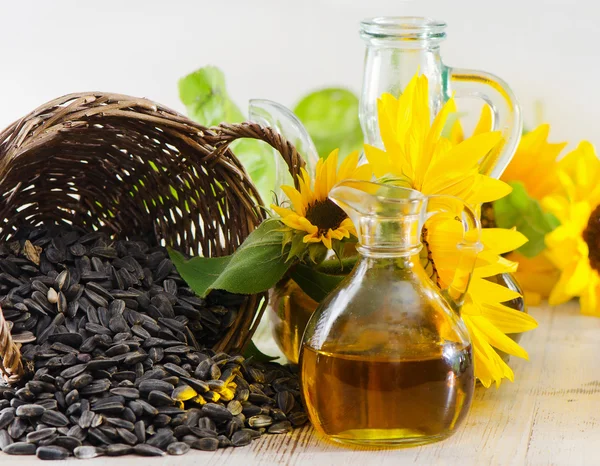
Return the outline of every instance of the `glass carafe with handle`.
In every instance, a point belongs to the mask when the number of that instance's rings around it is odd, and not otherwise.
[[[487,129],[502,132],[504,144],[491,150],[480,162],[480,173],[496,178],[500,177],[516,151],[522,132],[522,120],[519,105],[510,87],[501,79],[487,72],[450,67],[443,62],[441,52],[442,43],[446,36],[446,23],[422,17],[379,17],[361,21],[360,33],[366,44],[364,75],[360,106],[360,119],[366,143],[378,147],[382,146],[378,124],[377,100],[385,92],[398,97],[417,71],[427,76],[429,84],[429,100],[432,118],[436,115],[448,98],[453,95],[459,102],[461,98],[478,98],[491,108],[492,127]],[[515,277],[508,272],[487,278],[493,282],[521,293],[521,289]],[[504,304],[513,309],[527,312],[523,298],[517,298]],[[515,334],[514,339],[518,340],[521,335]],[[508,355],[503,355],[504,360],[508,359]]]
[[[426,196],[417,191],[373,182],[345,181],[333,188],[329,197],[352,218],[358,235],[360,257],[352,272],[319,306],[311,318],[304,334],[300,364],[303,396],[314,427],[330,439],[344,443],[406,446],[424,444],[446,438],[456,430],[468,411],[474,389],[473,356],[469,335],[459,313],[480,244],[480,225],[474,213],[458,199],[445,196]],[[442,291],[430,280],[419,261],[421,230],[426,219],[440,211],[450,211],[461,218],[465,233],[458,257],[455,276],[449,288]]]
[[[514,154],[521,136],[522,122],[519,105],[509,86],[499,78],[487,72],[449,67],[442,61],[441,44],[445,37],[446,23],[422,17],[379,17],[361,21],[360,33],[366,44],[363,85],[360,101],[360,120],[366,143],[378,147],[382,147],[379,131],[377,101],[384,92],[399,96],[416,72],[427,76],[429,84],[429,100],[432,119],[453,94],[456,99],[467,98],[479,98],[492,109],[493,130],[503,132],[504,145],[490,152],[480,163],[481,173],[499,178]]]

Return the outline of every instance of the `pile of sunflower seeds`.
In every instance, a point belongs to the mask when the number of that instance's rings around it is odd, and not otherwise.
[[[25,343],[33,339],[32,333],[38,336],[38,341],[45,342],[44,328],[49,332],[57,325],[53,320],[65,318],[66,324],[73,328],[79,317],[86,316],[90,325],[107,319],[107,310],[114,300],[123,301],[128,310],[142,313],[157,321],[163,333],[199,347],[198,342],[208,347],[219,341],[235,320],[243,297],[215,291],[206,300],[197,297],[177,272],[163,247],[150,247],[143,241],[111,241],[105,234],[98,232],[88,233],[68,226],[20,231],[15,241],[0,245],[0,296],[4,296],[0,301],[6,319],[14,323],[12,334],[16,341]]]
[[[71,455],[81,459],[132,454],[153,456],[186,454],[190,448],[209,451],[230,446],[244,446],[264,433],[285,433],[308,422],[300,398],[298,376],[294,368],[271,363],[263,364],[206,349],[232,321],[239,298],[222,294],[205,301],[195,296],[176,272],[163,248],[151,248],[139,241],[119,241],[113,244],[101,233],[86,233],[70,228],[30,231],[6,247],[0,247],[0,302],[15,339],[23,344],[22,352],[29,374],[18,386],[0,386],[0,449],[10,455],[35,455],[44,460],[63,459]]]

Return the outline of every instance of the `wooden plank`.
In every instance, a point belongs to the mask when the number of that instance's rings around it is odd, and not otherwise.
[[[443,442],[413,449],[372,450],[361,448],[347,448],[325,441],[309,426],[288,435],[267,436],[245,448],[220,450],[214,453],[193,452],[183,457],[167,457],[159,459],[135,458],[100,458],[84,464],[103,466],[145,466],[149,464],[181,466],[200,464],[211,466],[225,464],[234,466],[267,465],[391,465],[487,465],[555,465],[600,464],[600,356],[600,319],[580,315],[575,302],[553,309],[546,307],[533,309],[532,314],[539,320],[540,328],[523,336],[522,344],[530,353],[530,362],[513,359],[516,383],[503,383],[499,389],[477,387],[472,408],[464,425],[454,436]],[[3,466],[32,464],[32,458],[1,456]]]

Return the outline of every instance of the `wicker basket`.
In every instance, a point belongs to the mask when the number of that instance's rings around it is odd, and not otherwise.
[[[51,223],[68,222],[89,229],[101,229],[119,238],[139,237],[142,231],[148,241],[168,245],[190,255],[218,256],[231,254],[263,219],[262,200],[241,164],[227,146],[238,138],[252,138],[265,141],[278,150],[288,165],[294,179],[304,163],[294,147],[270,129],[254,124],[223,125],[208,129],[169,109],[147,100],[121,95],[97,93],[79,93],[65,96],[47,103],[6,128],[0,135],[0,241],[9,240],[19,227]],[[265,296],[248,296],[239,312],[237,320],[214,349],[228,351],[240,350],[251,337],[266,303]],[[0,370],[6,378],[14,380],[22,373],[19,348],[11,339],[9,328],[0,311]]]

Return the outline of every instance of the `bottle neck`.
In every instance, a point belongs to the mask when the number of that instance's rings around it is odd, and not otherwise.
[[[429,85],[429,103],[432,115],[436,115],[447,99],[448,89],[448,74],[442,62],[438,44],[427,45],[422,48],[406,48],[402,46],[390,47],[377,44],[371,44],[367,47],[365,59],[365,66],[359,112],[359,117],[365,137],[365,142],[373,146],[382,148],[378,120],[378,99],[385,93],[389,93],[396,97],[400,96],[417,71],[427,76]]]
[[[361,255],[365,257],[377,259],[409,257],[415,254],[418,254],[422,247],[421,240],[422,217],[420,215],[407,215],[397,218],[386,218],[366,216],[359,219],[359,225],[357,229],[359,233],[359,243],[358,250]]]
[[[442,61],[440,53],[440,43],[445,37],[445,24],[424,18],[376,18],[362,23],[361,36],[367,44],[359,116],[366,143],[378,147],[382,147],[378,122],[377,101],[383,93],[389,93],[396,97],[400,96],[416,72],[427,76],[429,85],[429,102],[432,115],[436,115],[449,96],[448,83],[448,72]]]
[[[399,270],[409,271],[414,270],[414,261],[413,263],[414,256],[407,255],[405,256],[383,257],[375,257],[362,255],[362,253],[357,265],[354,270],[354,273],[360,276],[374,269],[376,269],[382,272],[388,271],[395,272]]]

